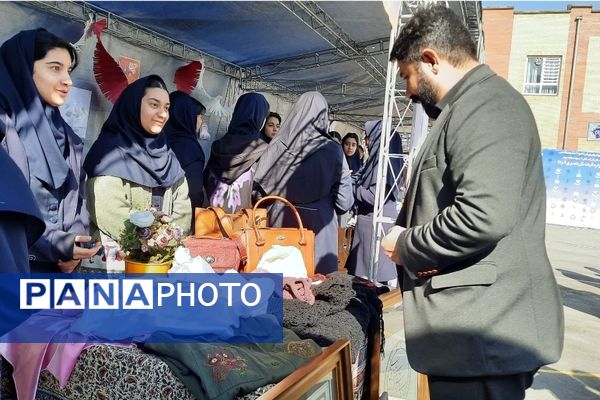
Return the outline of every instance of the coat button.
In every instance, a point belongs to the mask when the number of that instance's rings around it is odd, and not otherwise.
[[[58,208],[57,204],[55,203],[51,204],[50,204],[48,208],[50,212],[51,211],[56,211]]]
[[[53,216],[49,218],[49,220],[52,224],[56,224],[58,222],[58,218],[55,216]]]

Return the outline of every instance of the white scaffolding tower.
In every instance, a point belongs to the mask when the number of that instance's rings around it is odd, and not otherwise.
[[[397,61],[388,63],[381,139],[379,153],[377,180],[373,218],[373,230],[371,252],[371,264],[369,268],[369,279],[376,281],[381,239],[386,235],[384,224],[395,223],[395,217],[387,217],[383,215],[384,204],[393,196],[397,200],[398,208],[404,191],[412,169],[412,160],[417,153],[428,129],[428,118],[419,104],[413,104],[405,95],[405,87],[404,82],[397,82]],[[483,60],[483,34],[481,24],[481,1],[463,1],[451,2],[438,2],[444,4],[462,17],[477,46],[479,60]],[[436,1],[403,1],[395,3],[399,8],[395,23],[392,22],[389,45],[390,51],[403,26],[419,8],[436,3]],[[395,135],[403,136],[410,133],[410,141],[408,154],[390,153],[390,145]],[[403,167],[398,173],[391,168],[394,160],[403,160]],[[390,188],[385,188],[391,171],[393,184]]]

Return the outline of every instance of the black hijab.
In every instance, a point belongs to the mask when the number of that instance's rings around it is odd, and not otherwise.
[[[260,186],[266,194],[274,193],[285,194],[280,192],[302,163],[314,153],[329,143],[332,143],[332,139],[328,132],[328,105],[324,97],[318,92],[309,92],[302,94],[283,123],[278,134],[271,142],[268,149],[259,161],[254,180]]]
[[[176,155],[179,162],[184,169],[189,165],[196,161],[200,161],[204,164],[205,156],[203,150],[196,137],[196,122],[201,103],[186,93],[179,91],[175,91],[170,94],[170,105],[169,112],[170,116],[168,121],[164,128],[164,132],[169,146]]]
[[[343,152],[350,170],[354,173],[358,172],[362,165],[361,159],[360,159],[358,147],[360,146],[360,141],[358,135],[354,133],[350,134],[349,132],[342,140],[341,146],[344,146],[346,140],[350,139],[354,139],[357,143],[357,147],[355,152],[352,156],[348,156]]]
[[[376,184],[377,180],[379,161],[379,157],[382,129],[382,121],[379,120],[365,122],[365,132],[368,138],[368,143],[369,157],[367,161],[358,173],[359,177],[357,183],[363,187],[368,188]],[[386,181],[388,186],[392,187],[394,183],[393,171],[397,177],[402,169],[403,159],[390,159],[390,165],[388,167],[387,177]],[[390,142],[389,151],[392,154],[402,154],[402,148],[401,139],[398,134],[394,133]]]
[[[154,135],[147,133],[141,125],[141,104],[149,79],[163,81],[156,75],[150,75],[139,79],[128,86],[122,93],[116,102],[96,141],[95,141],[85,159],[84,168],[90,178],[98,176],[115,176],[149,188],[161,187],[170,188],[185,176],[180,164],[175,155],[168,147],[166,138],[164,134]]]
[[[344,154],[348,165],[350,170],[354,173],[358,171],[361,168],[362,164],[360,157],[357,150],[355,154],[349,157]]]
[[[36,35],[41,29],[22,31],[5,42],[0,48],[0,102],[0,106],[12,119],[18,136],[24,148],[26,160],[18,160],[18,165],[27,165],[29,169],[29,177],[34,176],[52,188],[57,189],[63,186],[69,175],[70,169],[67,161],[69,140],[75,146],[81,146],[82,142],[63,119],[58,108],[46,104],[41,98],[33,80],[34,51]]]
[[[251,92],[241,96],[237,101],[227,133],[220,139],[214,142],[211,149],[211,154],[207,170],[211,170],[218,178],[228,184],[232,183],[245,172],[262,156],[268,145],[260,137],[260,131],[269,112],[269,105],[265,97],[260,94]]]

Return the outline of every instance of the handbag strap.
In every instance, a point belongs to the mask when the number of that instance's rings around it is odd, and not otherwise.
[[[219,207],[208,207],[208,210],[212,211],[216,216],[218,220],[219,220],[225,216],[225,213],[223,209]]]
[[[301,235],[300,239],[298,243],[301,245],[306,245],[305,232],[301,218],[296,208],[286,199],[282,197],[278,196],[266,196],[257,201],[253,208],[253,214],[255,214],[261,203],[268,201],[278,201],[282,202],[288,206],[292,211],[298,223],[299,228]],[[255,220],[253,217],[252,222],[252,226],[256,236],[256,245],[260,246],[264,245],[265,241],[260,234]]]
[[[218,224],[222,234],[226,238],[230,238],[234,233],[233,227],[233,223],[228,215],[226,215],[223,209],[218,207],[208,207],[208,209],[214,213]]]
[[[261,223],[263,218],[262,218],[255,212],[253,208],[245,208],[240,211],[240,212],[248,217],[248,221],[254,220],[257,224]]]
[[[231,235],[229,239],[233,241],[236,245],[238,249],[240,256],[240,265],[242,266],[246,264],[248,258],[246,246],[244,244],[240,236],[233,234],[235,235]]]

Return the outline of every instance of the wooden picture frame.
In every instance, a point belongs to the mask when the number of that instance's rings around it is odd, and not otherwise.
[[[351,372],[352,364],[349,340],[338,340],[328,347],[319,355],[281,381],[277,385],[261,396],[260,400],[286,399],[319,400],[344,400],[353,398],[352,374]]]

